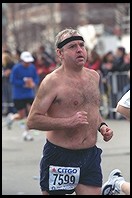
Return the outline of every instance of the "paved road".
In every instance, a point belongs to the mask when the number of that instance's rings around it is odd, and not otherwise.
[[[39,162],[41,157],[43,145],[45,142],[45,136],[44,132],[36,131],[31,132],[34,137],[34,141],[30,142],[26,142],[22,140],[22,130],[24,129],[20,128],[19,121],[13,124],[12,130],[7,130],[4,124],[4,117],[2,120],[2,126],[3,124],[2,131],[2,195],[41,195],[41,191],[40,191],[38,178],[39,174]],[[114,130],[114,135],[112,140],[106,143],[102,139],[100,133],[98,136],[98,140],[97,145],[103,149],[102,158],[102,166],[104,177],[104,183],[107,179],[109,174],[112,169],[119,168],[122,172],[126,180],[130,182],[130,123],[125,120],[106,120],[110,127]]]

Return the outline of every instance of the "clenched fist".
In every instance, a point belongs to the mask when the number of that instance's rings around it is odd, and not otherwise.
[[[86,125],[90,124],[88,122],[87,112],[83,111],[80,111],[78,112],[74,115],[71,117],[70,118],[70,123],[71,127],[77,127],[77,126],[86,124]]]

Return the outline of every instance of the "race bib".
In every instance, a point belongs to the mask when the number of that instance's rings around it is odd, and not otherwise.
[[[80,168],[78,167],[69,167],[55,166],[51,165],[49,168],[49,190],[69,190],[74,189],[77,185],[79,181],[80,173]]]

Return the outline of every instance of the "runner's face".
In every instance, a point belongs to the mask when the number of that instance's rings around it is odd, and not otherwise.
[[[68,62],[69,63],[80,65],[82,65],[82,67],[85,63],[87,59],[87,52],[85,46],[84,41],[78,40],[74,40],[76,41],[72,41],[66,44],[63,48],[63,57],[64,61]]]

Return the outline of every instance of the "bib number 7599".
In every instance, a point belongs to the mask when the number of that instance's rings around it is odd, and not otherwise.
[[[74,189],[77,185],[79,180],[80,172],[80,168],[78,167],[68,167],[54,166],[50,166],[49,169],[49,190],[64,190],[62,189],[69,190]]]

